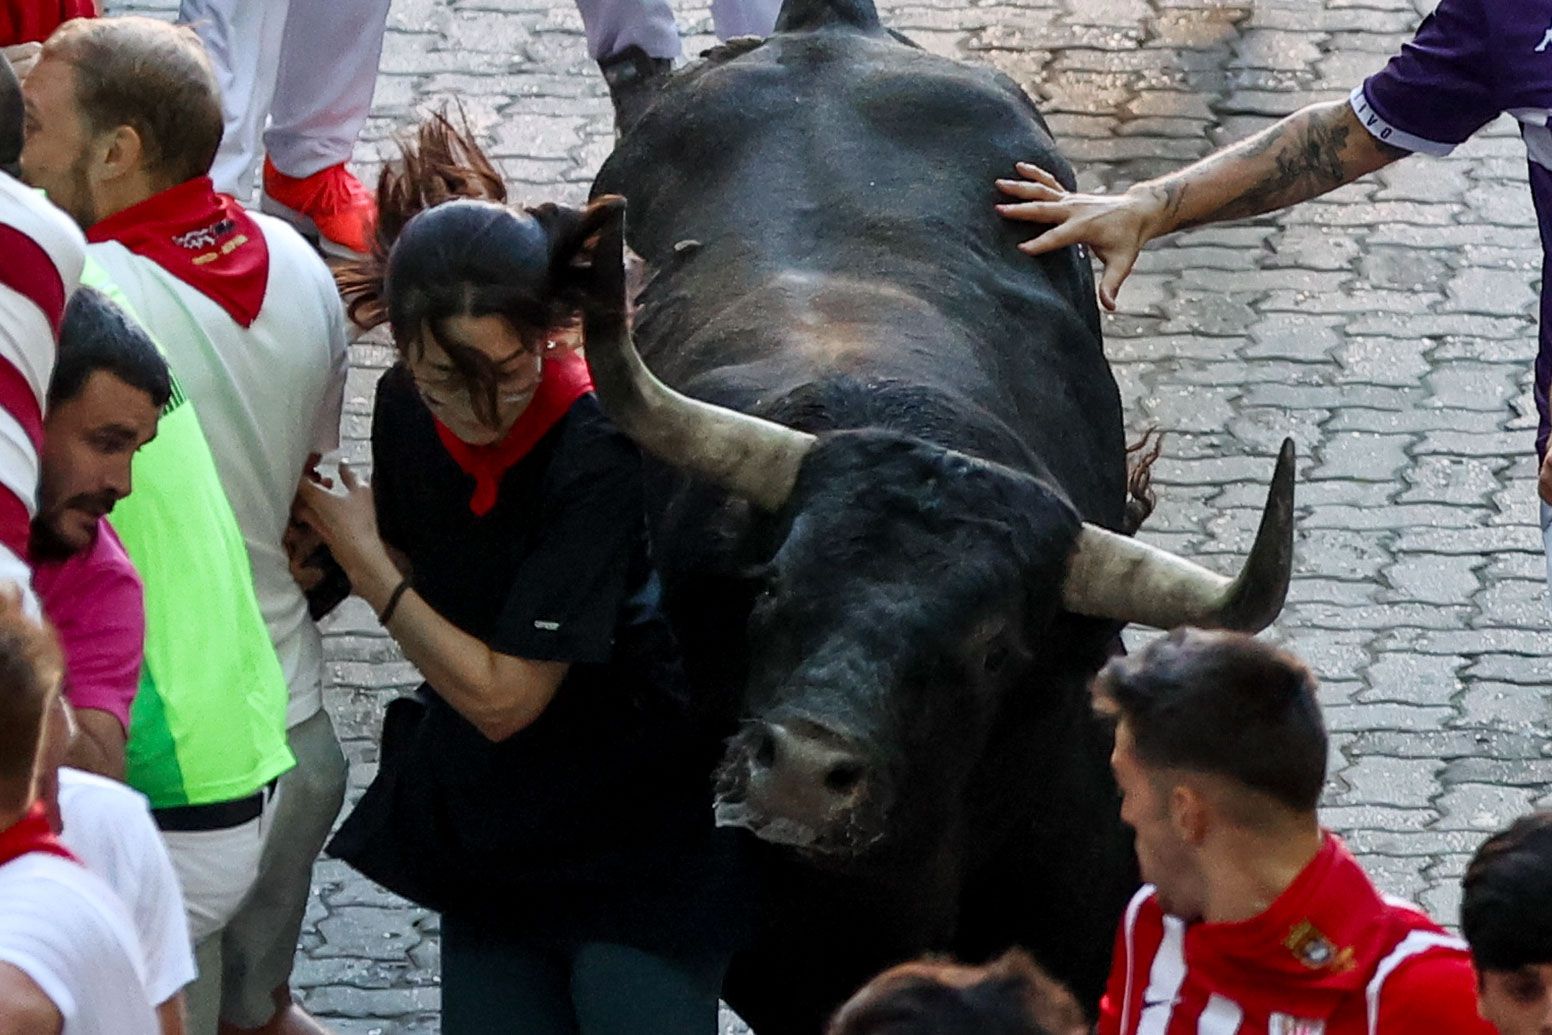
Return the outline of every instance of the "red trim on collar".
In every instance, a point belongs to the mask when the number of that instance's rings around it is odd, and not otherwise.
[[[201,177],[176,185],[94,224],[86,233],[88,242],[116,241],[138,255],[145,257],[220,305],[241,327],[251,327],[263,304],[268,283],[269,255],[266,241],[255,220],[230,196],[216,193],[210,177]]]

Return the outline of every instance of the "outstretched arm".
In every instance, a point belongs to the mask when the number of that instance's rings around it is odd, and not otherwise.
[[[1023,162],[1016,169],[1025,178],[997,180],[998,189],[1018,200],[997,206],[1006,218],[1049,225],[1049,229],[1019,246],[1030,255],[1038,255],[1079,243],[1088,244],[1106,266],[1099,290],[1102,304],[1114,310],[1119,288],[1133,268],[1141,248],[1154,238],[1188,227],[1255,216],[1317,197],[1405,156],[1408,152],[1382,143],[1367,132],[1346,100],[1308,106],[1260,133],[1174,173],[1139,184],[1118,195],[1092,195],[1067,192],[1047,171]]]

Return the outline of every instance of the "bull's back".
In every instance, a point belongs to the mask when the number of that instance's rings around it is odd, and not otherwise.
[[[1122,504],[1119,400],[1102,352],[1087,263],[1072,249],[1036,261],[1016,250],[1022,231],[996,216],[994,182],[1020,160],[1038,161],[1070,181],[1071,173],[1031,103],[1008,79],[900,44],[888,35],[833,27],[779,35],[747,53],[690,70],[672,83],[605,165],[596,189],[624,193],[630,202],[630,243],[656,274],[642,300],[637,339],[647,360],[668,382],[716,402],[752,409],[751,379],[770,400],[831,374],[936,387],[963,402],[967,421],[983,420],[1009,430],[1027,453],[1044,459],[1084,512],[1102,521]],[[812,326],[836,327],[835,309],[847,311],[844,349],[813,341]]]

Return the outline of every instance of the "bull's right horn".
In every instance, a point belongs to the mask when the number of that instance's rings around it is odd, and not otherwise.
[[[816,439],[812,435],[772,422],[691,398],[668,387],[645,366],[631,339],[626,305],[623,254],[624,199],[618,199],[616,211],[601,228],[593,251],[591,300],[584,308],[584,350],[601,404],[612,421],[644,450],[676,467],[718,485],[730,493],[771,511],[780,509],[790,495],[804,457]]]
[[[1284,439],[1253,548],[1239,576],[1231,580],[1182,557],[1094,525],[1084,524],[1063,585],[1064,606],[1071,612],[1166,629],[1184,625],[1257,632],[1274,622],[1285,601],[1292,567],[1293,500],[1295,448],[1291,439]]]

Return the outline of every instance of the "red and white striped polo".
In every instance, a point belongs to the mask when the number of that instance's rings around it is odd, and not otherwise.
[[[1187,923],[1162,911],[1152,885],[1139,890],[1123,916],[1097,1035],[1494,1035],[1476,1011],[1475,978],[1465,944],[1444,932],[1416,907],[1381,896],[1337,836],[1328,833],[1320,853],[1263,914],[1239,923]]]
[[[0,582],[11,581],[21,587],[31,612],[38,614],[30,586],[30,570],[26,562],[30,525],[36,506],[44,402],[57,351],[58,334],[68,299],[79,285],[84,261],[84,238],[69,217],[15,179],[0,172]]]

